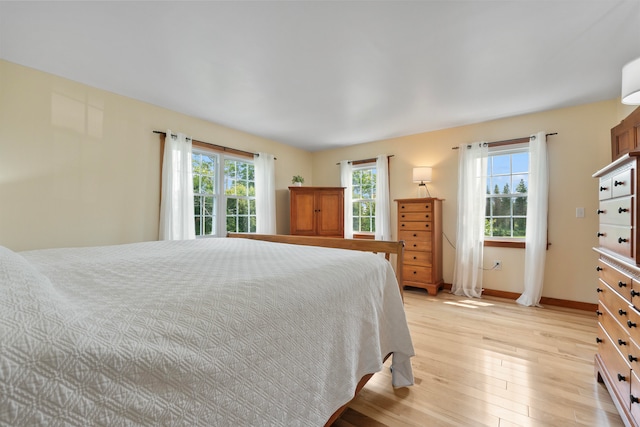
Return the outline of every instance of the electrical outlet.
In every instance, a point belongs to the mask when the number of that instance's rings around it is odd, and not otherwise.
[[[493,269],[496,270],[502,270],[502,261],[500,260],[495,260],[494,262]]]

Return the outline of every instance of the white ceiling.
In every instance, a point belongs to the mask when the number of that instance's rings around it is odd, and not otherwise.
[[[0,2],[0,58],[223,125],[313,151],[615,98],[620,94],[620,74],[623,64],[640,56],[640,1],[589,1],[444,1],[229,1],[187,2],[183,1],[105,2]],[[207,135],[192,135],[206,141]]]

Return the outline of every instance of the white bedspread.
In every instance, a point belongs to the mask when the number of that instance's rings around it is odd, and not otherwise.
[[[357,381],[365,374],[382,370],[381,359],[393,351],[394,386],[407,386],[413,382],[410,360],[413,349],[395,277],[389,263],[371,253],[270,243],[243,239],[203,239],[177,242],[153,242],[103,247],[43,250],[15,253],[0,246],[0,425],[20,426],[95,425],[311,426],[324,424],[332,413],[352,397]]]

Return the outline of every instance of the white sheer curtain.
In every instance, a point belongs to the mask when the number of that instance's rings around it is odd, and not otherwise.
[[[181,133],[174,134],[168,129],[165,137],[162,172],[162,182],[159,236],[160,240],[172,240],[195,239],[195,234],[193,189],[192,166],[192,139]]]
[[[256,212],[256,232],[260,234],[276,234],[276,229],[275,189],[275,157],[267,153],[259,153],[254,157]]]
[[[529,181],[527,201],[526,247],[525,254],[524,279],[524,293],[516,300],[519,304],[527,306],[539,306],[543,288],[547,243],[548,180],[548,161],[546,137],[546,132],[541,132],[531,136],[529,144]]]
[[[390,223],[390,207],[389,184],[389,177],[388,158],[386,154],[376,156],[376,171],[377,175],[376,188],[376,201],[375,224],[375,240],[391,240]]]
[[[456,254],[451,292],[457,295],[462,295],[470,297],[481,297],[482,292],[483,266],[483,251],[485,215],[486,187],[488,148],[486,143],[476,143],[469,145],[460,145],[459,150],[458,175],[458,201]]]
[[[341,182],[341,186],[345,187],[344,194],[344,238],[353,238],[352,192],[352,167],[351,162],[347,160],[340,161]]]

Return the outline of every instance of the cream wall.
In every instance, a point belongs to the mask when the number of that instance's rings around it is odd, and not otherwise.
[[[382,153],[393,154],[390,164],[391,183],[390,188],[392,199],[416,196],[416,184],[412,183],[412,167],[425,165],[433,167],[433,182],[429,185],[430,195],[445,199],[443,206],[443,231],[455,246],[456,239],[457,191],[457,151],[451,147],[475,141],[495,141],[523,137],[541,131],[559,133],[548,138],[550,166],[549,222],[548,229],[550,245],[547,256],[543,297],[597,303],[595,265],[596,257],[591,248],[597,244],[597,201],[596,182],[590,175],[610,162],[610,129],[633,110],[615,100],[492,121],[483,123],[374,142],[344,148],[313,153],[313,182],[317,185],[340,185],[337,162],[341,160],[369,158]],[[518,293],[522,292],[524,250],[487,247],[484,254],[485,268],[490,268],[494,259],[503,261],[502,271],[485,271],[484,288]],[[443,245],[445,283],[451,283],[455,251],[445,238]],[[576,218],[576,207],[585,208],[585,218]],[[394,203],[392,207],[392,227],[395,233],[396,216]]]
[[[288,210],[288,187],[292,175],[311,169],[312,155],[308,152],[191,117],[8,62],[0,61],[0,245],[16,250],[56,247],[114,244],[154,240],[158,237],[160,174],[160,139],[152,130],[183,132],[197,139],[252,152],[268,152],[276,155],[277,231],[285,234],[289,232]]]

